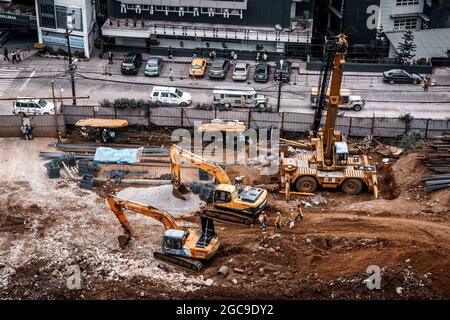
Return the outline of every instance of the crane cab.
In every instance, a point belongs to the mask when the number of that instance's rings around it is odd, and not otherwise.
[[[346,166],[348,161],[348,155],[349,155],[347,143],[343,141],[338,141],[334,143],[334,163],[338,166]]]

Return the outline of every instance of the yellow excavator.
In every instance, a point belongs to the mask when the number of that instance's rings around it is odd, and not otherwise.
[[[142,204],[129,200],[120,199],[114,196],[110,195],[107,199],[108,204],[116,216],[126,234],[118,237],[119,243],[121,247],[125,247],[131,239],[132,235],[131,227],[125,213],[128,210],[150,217],[162,223],[166,229],[161,244],[161,252],[154,252],[155,258],[187,268],[196,271],[200,271],[203,267],[202,260],[208,260],[215,256],[219,248],[219,238],[214,228],[214,223],[212,219],[201,216],[201,230],[193,229],[184,230],[179,227],[169,213],[155,208],[151,206]]]
[[[335,130],[343,73],[348,45],[345,35],[342,34],[325,42],[324,59],[320,76],[318,92],[320,93],[317,103],[317,109],[315,114],[313,127],[310,133],[310,143],[312,154],[303,153],[287,159],[282,152],[280,165],[281,180],[286,189],[286,194],[289,194],[291,186],[299,192],[313,193],[319,185],[326,188],[336,188],[340,187],[343,192],[352,195],[360,193],[364,187],[373,192],[374,199],[378,197],[377,173],[375,167],[369,165],[367,157],[361,157],[356,155],[350,156],[348,150],[347,144],[343,136],[339,131]],[[322,112],[327,109],[325,128],[320,128]]]
[[[207,206],[199,214],[202,216],[211,218],[222,221],[249,225],[253,224],[261,212],[266,208],[268,196],[267,190],[251,186],[243,186],[241,177],[236,177],[234,185],[223,168],[218,165],[193,153],[189,152],[174,144],[170,148],[170,163],[172,175],[173,193],[176,197],[183,199],[187,199],[192,192],[181,181],[181,160],[183,159],[188,163],[213,175],[217,181],[211,196],[207,201]]]

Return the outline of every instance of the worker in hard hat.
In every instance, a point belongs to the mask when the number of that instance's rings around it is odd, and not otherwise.
[[[295,223],[300,219],[302,222],[303,220],[303,214],[300,203],[299,205],[298,203],[296,210],[295,208],[291,208],[290,211],[290,217],[289,228],[292,229],[295,225]]]
[[[276,218],[275,222],[276,232],[281,232],[281,213],[279,212],[277,212]]]
[[[266,211],[262,211],[262,212],[258,218],[260,224],[260,228],[264,231],[266,230],[266,226],[267,216],[265,212]]]

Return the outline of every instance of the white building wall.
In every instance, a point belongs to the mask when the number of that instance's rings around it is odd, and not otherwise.
[[[91,0],[55,0],[54,2],[55,6],[63,6],[73,8],[77,8],[82,10],[82,17],[83,31],[79,31],[73,30],[70,35],[76,36],[83,37],[84,47],[84,51],[87,58],[89,58],[91,51],[93,47],[93,38],[91,34],[91,41],[89,41],[89,36],[93,30],[95,23],[95,15],[94,8],[92,4]],[[42,33],[46,31],[50,32],[54,32],[64,34],[67,30],[58,28],[54,29],[46,28],[42,28],[39,23],[38,6],[37,0],[35,0],[36,9],[38,24],[38,32],[39,42],[42,43],[43,41],[43,37]],[[72,49],[75,51],[80,49]]]
[[[380,24],[382,25],[385,32],[389,32],[394,31],[394,18],[391,17],[391,15],[402,14],[416,14],[423,13],[423,11],[425,0],[420,0],[418,5],[410,5],[396,6],[396,0],[380,0]],[[420,30],[420,21],[418,21],[417,25]],[[416,18],[419,20],[421,18]]]

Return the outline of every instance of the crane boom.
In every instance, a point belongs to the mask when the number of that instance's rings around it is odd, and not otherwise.
[[[162,223],[166,229],[170,229],[181,230],[169,213],[155,208],[151,206],[145,205],[129,200],[124,200],[114,196],[109,195],[107,200],[112,210],[115,214],[123,229],[128,235],[132,235],[131,227],[127,218],[125,214],[125,210],[130,210],[144,215],[152,218]]]
[[[175,180],[174,185],[178,186],[181,185],[180,170],[180,157],[188,161],[192,164],[201,169],[213,175],[220,184],[232,184],[230,179],[224,170],[218,165],[209,161],[204,159],[196,154],[189,152],[174,144],[170,148],[170,158],[171,170]]]

